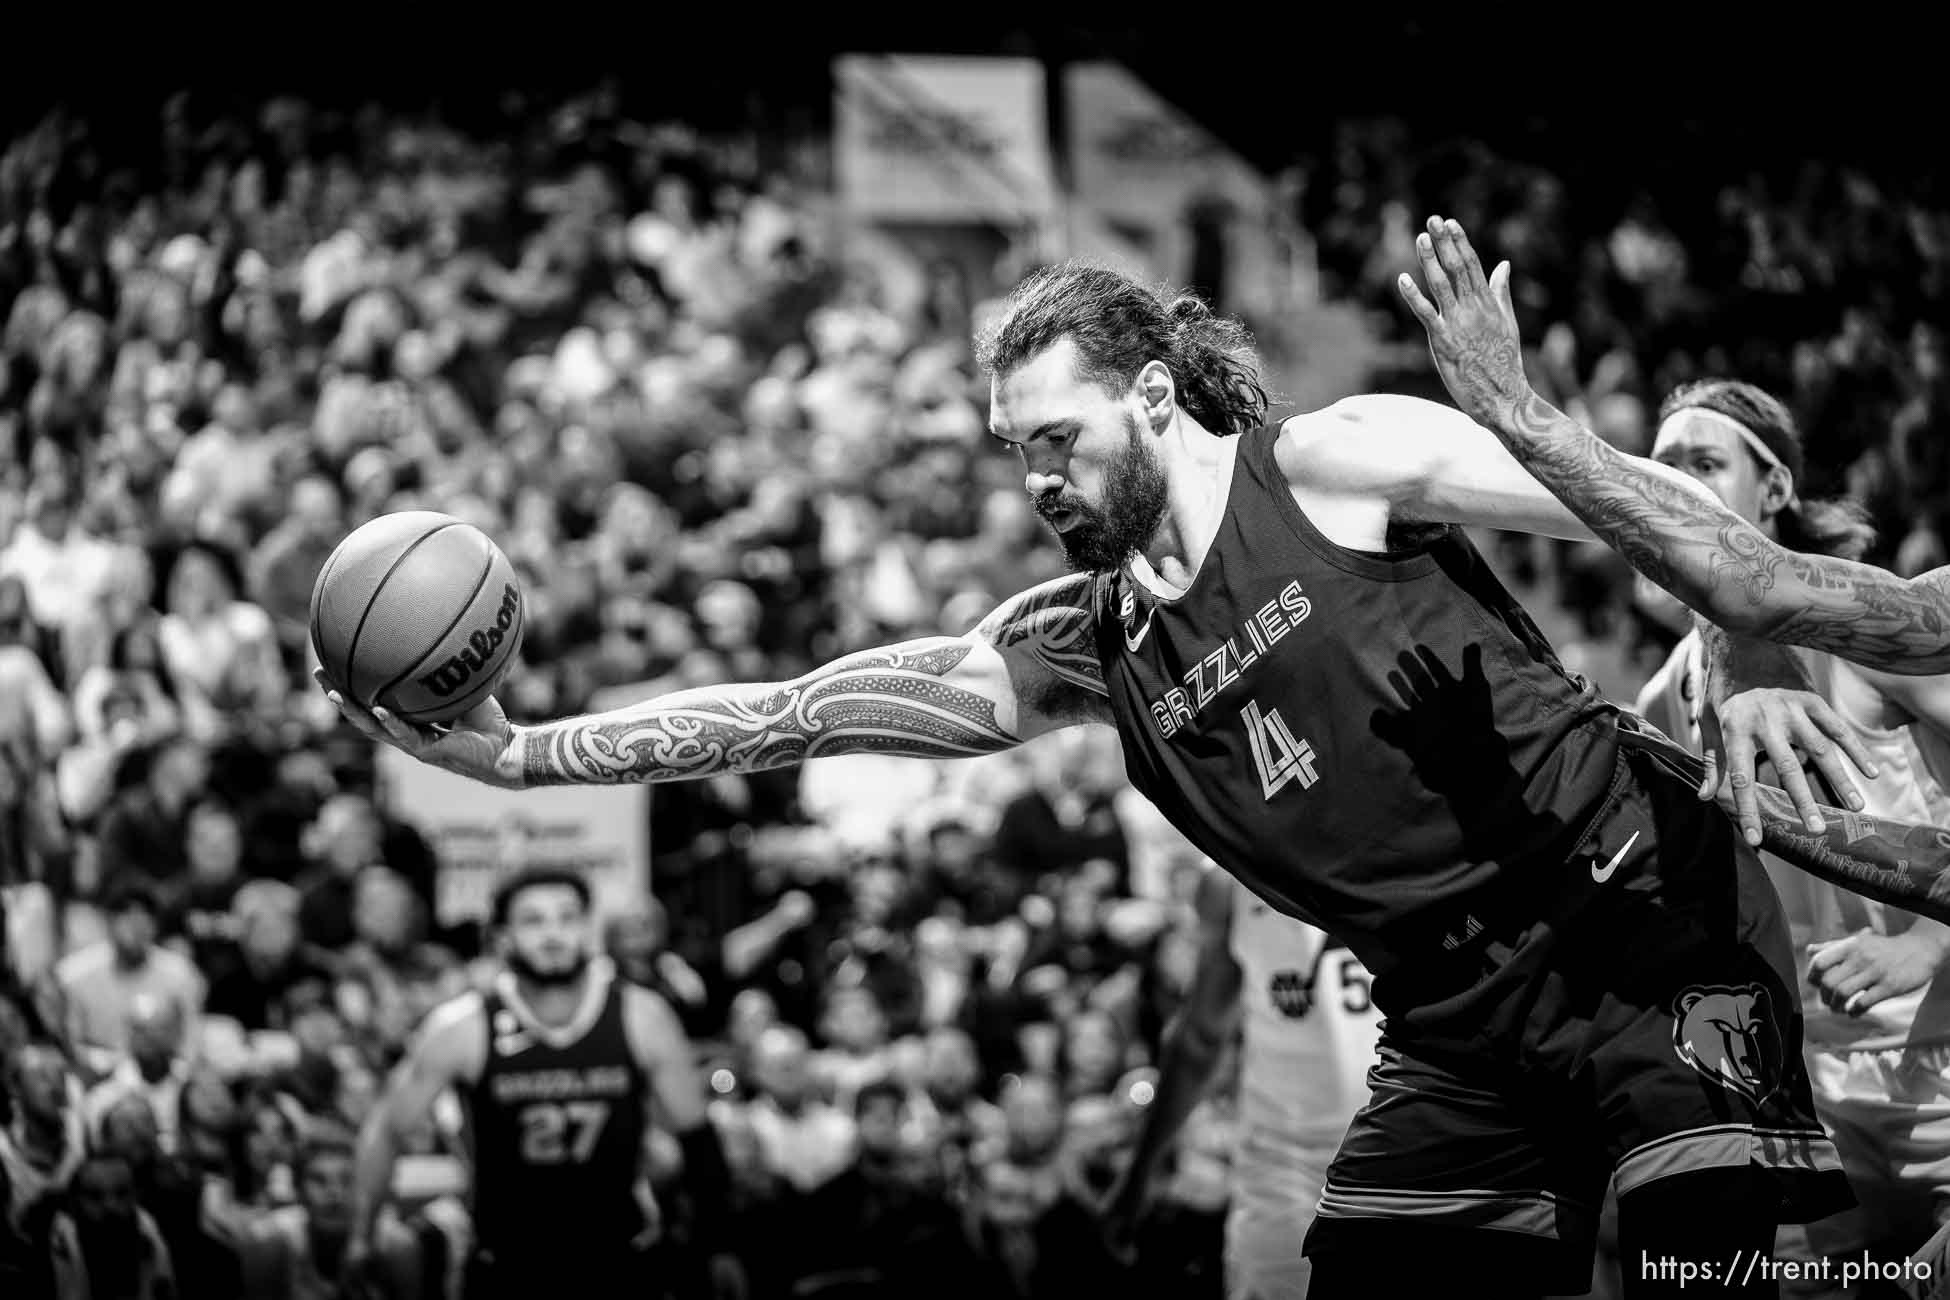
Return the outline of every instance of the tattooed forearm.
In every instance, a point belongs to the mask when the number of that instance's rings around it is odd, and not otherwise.
[[[1816,649],[1893,673],[1932,674],[1950,670],[1950,569],[1908,579],[1852,561],[1786,551],[1762,532],[1690,485],[1665,476],[1660,468],[1620,453],[1533,393],[1492,425],[1516,457],[1595,532],[1639,571],[1711,621],[1739,632]]]
[[[1813,690],[1806,672],[1789,647],[1776,642],[1733,633],[1698,616],[1694,624],[1702,642],[1706,703],[1716,710],[1733,695],[1756,688],[1802,691]]]
[[[958,758],[1001,751],[1020,742],[999,720],[996,700],[945,679],[976,647],[971,642],[943,638],[858,653],[789,684],[694,689],[605,714],[561,721],[525,733],[524,767],[527,786],[672,781],[790,766],[821,755],[870,752],[928,758]]]

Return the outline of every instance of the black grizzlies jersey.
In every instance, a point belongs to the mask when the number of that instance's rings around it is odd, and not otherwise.
[[[596,995],[576,1021],[551,1032],[522,1008],[506,976],[483,999],[490,1034],[485,1066],[467,1097],[475,1167],[475,1214],[481,1241],[500,1255],[560,1250],[565,1240],[611,1249],[624,1246],[641,1227],[635,1192],[646,1125],[646,1079],[629,1046],[623,1018],[624,982],[596,974]]]
[[[1386,1012],[1389,973],[1472,946],[1499,904],[1565,857],[1614,778],[1617,713],[1587,682],[1562,667],[1546,640],[1458,528],[1419,550],[1382,556],[1345,550],[1321,535],[1296,503],[1274,458],[1277,427],[1242,436],[1223,522],[1188,591],[1162,603],[1119,573],[1097,585],[1097,647],[1131,779],[1200,849],[1271,904],[1340,937],[1376,977],[1376,999]]]

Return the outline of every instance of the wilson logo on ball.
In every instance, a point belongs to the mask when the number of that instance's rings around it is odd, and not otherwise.
[[[476,674],[486,669],[495,652],[505,641],[519,609],[519,591],[512,583],[504,586],[503,598],[493,623],[474,631],[469,637],[466,645],[430,672],[419,677],[419,683],[436,696],[443,698],[451,697]]]

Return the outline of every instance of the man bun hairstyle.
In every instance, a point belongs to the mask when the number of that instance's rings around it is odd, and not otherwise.
[[[1076,344],[1079,378],[1122,398],[1148,361],[1161,361],[1173,375],[1178,404],[1207,430],[1221,436],[1246,433],[1264,425],[1268,406],[1249,330],[1239,321],[1213,314],[1209,306],[1194,294],[1152,287],[1111,268],[1079,261],[1069,261],[1031,273],[1011,294],[1002,313],[976,340],[976,357],[986,374],[1005,376],[1067,336]]]

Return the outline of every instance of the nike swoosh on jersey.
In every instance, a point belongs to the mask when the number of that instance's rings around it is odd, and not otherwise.
[[[1592,879],[1598,883],[1604,883],[1613,875],[1625,855],[1639,836],[1640,832],[1635,832],[1617,852],[1602,870],[1598,867],[1594,858],[1591,868]]]
[[[1128,651],[1135,652],[1139,649],[1149,630],[1156,612],[1154,608],[1147,612],[1144,621],[1134,637],[1128,627],[1123,631]]]

